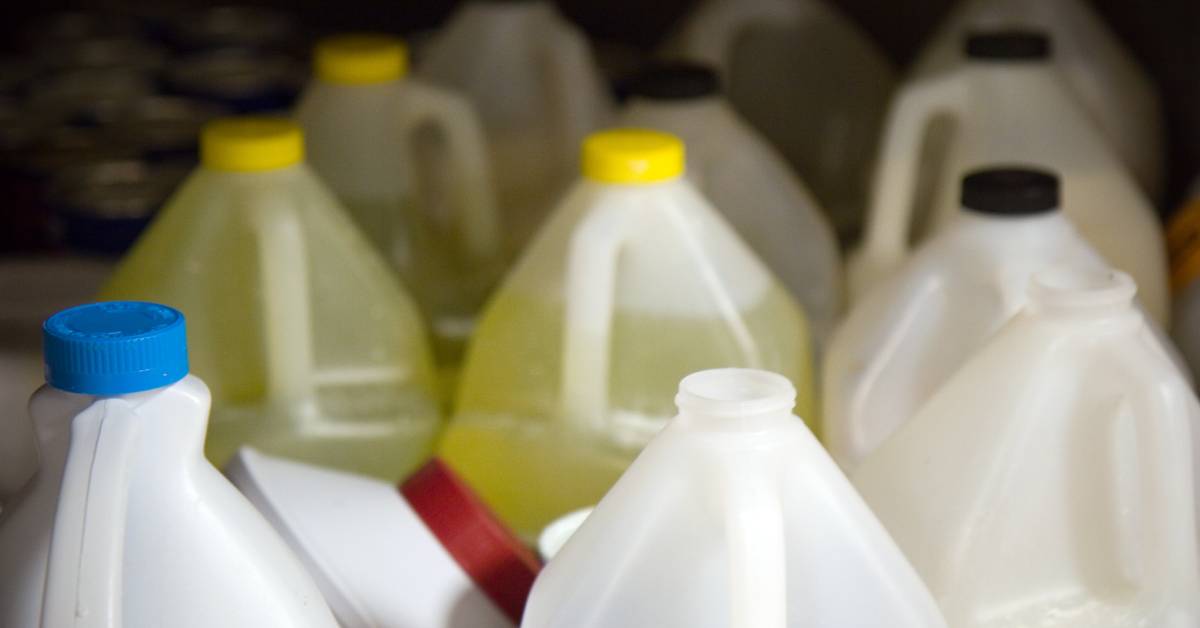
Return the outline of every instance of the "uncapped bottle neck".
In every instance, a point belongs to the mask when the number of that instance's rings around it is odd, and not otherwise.
[[[1136,284],[1130,276],[1122,272],[1113,270],[1088,270],[1066,266],[1057,266],[1035,273],[1031,278],[1028,293],[1030,305],[1039,311],[1089,315],[1101,315],[1131,310],[1136,292]]]
[[[681,411],[693,420],[702,421],[707,424],[721,424],[727,421],[790,413],[794,407],[796,395],[795,388],[786,377],[772,372],[752,369],[725,368],[702,371],[689,375],[681,381],[675,403]]]

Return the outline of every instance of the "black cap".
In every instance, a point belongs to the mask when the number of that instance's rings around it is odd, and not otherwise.
[[[719,93],[720,85],[718,77],[714,69],[704,64],[682,61],[673,61],[652,64],[631,75],[622,83],[622,90],[624,97],[641,97],[656,100],[688,100],[706,97]]]
[[[975,31],[968,33],[965,42],[965,51],[968,58],[973,60],[996,61],[1037,61],[1049,59],[1051,52],[1051,41],[1049,36],[1043,32],[1030,30],[1000,30],[998,31]]]
[[[962,180],[961,204],[965,209],[975,212],[1000,216],[1024,216],[1040,214],[1055,210],[1059,207],[1059,181],[1056,175],[1046,171],[1017,167],[999,167],[976,170],[967,174]]]

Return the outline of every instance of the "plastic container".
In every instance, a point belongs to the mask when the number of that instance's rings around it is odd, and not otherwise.
[[[886,626],[901,628],[940,628],[945,626],[934,600],[876,518],[801,420],[791,414],[795,392],[788,379],[774,373],[742,369],[720,369],[691,374],[679,384],[679,415],[648,446],[539,576],[527,606],[523,628],[806,628]]]
[[[777,147],[820,200],[844,245],[856,240],[862,227],[867,190],[878,138],[890,96],[895,84],[895,71],[883,53],[854,24],[821,0],[708,0],[699,6],[668,46],[669,51],[712,65],[723,74],[729,101],[743,117]]]
[[[857,303],[835,333],[822,369],[823,436],[832,456],[849,472],[907,421],[925,401],[1007,321],[1025,305],[1029,280],[1035,272],[1061,264],[1101,272],[1110,267],[1083,239],[1060,209],[1058,178],[1040,170],[996,168],[976,171],[962,179],[961,212],[942,232],[925,242],[893,276],[875,286]]]
[[[241,445],[251,444],[263,451],[394,480],[413,470],[428,454],[439,423],[438,396],[425,333],[416,307],[342,208],[303,161],[303,136],[295,124],[278,118],[224,118],[207,125],[202,138],[202,165],[187,179],[128,254],[102,292],[105,298],[153,299],[190,313],[193,368],[213,390],[214,406],[206,453],[215,464],[223,465]]]
[[[853,477],[856,486],[922,576],[952,626],[999,628],[1033,626],[1194,626],[1200,624],[1200,569],[1196,527],[1196,445],[1200,440],[1200,405],[1133,303],[1135,284],[1125,273],[1101,273],[1058,268],[1036,274],[1029,287],[1028,305],[926,403],[911,421],[865,461]]]
[[[407,47],[397,38],[381,35],[344,35],[321,41],[315,53],[316,76],[302,95],[295,114],[306,133],[309,162],[349,210],[357,223],[402,277],[433,327],[436,360],[444,370],[449,390],[479,310],[505,269],[504,251],[485,141],[480,124],[467,101],[408,76]]]
[[[4,494],[4,518],[0,523],[0,576],[7,585],[0,589],[0,623],[7,626],[152,628],[165,625],[181,627],[333,627],[337,624],[302,566],[256,511],[201,454],[210,399],[203,381],[189,374],[183,315],[157,304],[118,302],[83,306],[62,311],[45,322],[46,383],[30,400],[30,414],[39,439],[39,470],[21,492]]]
[[[803,305],[817,348],[824,346],[842,310],[841,257],[836,238],[816,200],[783,159],[729,107],[721,95],[719,79],[709,66],[687,63],[669,63],[650,67],[631,77],[624,87],[630,98],[618,120],[623,126],[653,128],[675,134],[687,144],[689,177]]]
[[[518,624],[528,594],[541,564],[482,506],[477,497],[438,460],[432,460],[397,489],[392,483],[270,457],[245,447],[225,470],[231,479],[287,541],[313,575],[342,628],[359,628],[425,626],[441,628],[510,628]]]
[[[540,0],[491,1],[472,0],[463,4],[423,52],[420,75],[467,98],[479,113],[487,138],[510,252],[515,255],[524,248],[573,179],[578,167],[578,147],[585,135],[605,124],[610,114],[611,100],[598,72],[585,36],[558,13],[553,3]]]
[[[960,53],[963,37],[973,30],[1005,28],[1012,29],[1035,29],[1049,34],[1054,42],[1053,64],[1066,85],[1085,107],[1125,164],[1130,169],[1152,200],[1160,199],[1164,180],[1165,134],[1161,106],[1153,81],[1139,66],[1134,56],[1084,0],[966,0],[958,5],[942,23],[917,60],[913,75],[929,77],[960,67],[964,62]]]
[[[1130,274],[1137,281],[1142,302],[1155,319],[1165,325],[1169,317],[1166,257],[1162,231],[1152,205],[1051,63],[1051,40],[1038,33],[997,32],[972,36],[964,43],[969,62],[955,72],[914,81],[903,89],[892,107],[873,187],[869,220],[863,244],[847,268],[852,301],[896,267],[918,241],[940,228],[957,212],[958,181],[965,172],[976,168],[1008,163],[1033,165],[1058,173],[1062,183],[1063,211],[1080,232],[1113,266]],[[944,150],[935,156],[923,151],[921,144],[937,137],[933,120],[950,120],[953,130],[942,137]]]
[[[1200,180],[1196,181],[1188,195],[1188,200],[1172,217],[1167,229],[1167,237],[1171,266],[1171,284],[1173,297],[1172,336],[1194,376],[1200,373],[1200,280],[1200,223]]]
[[[800,391],[801,414],[813,421],[810,343],[803,313],[783,287],[683,175],[683,144],[672,135],[648,130],[622,129],[594,133],[583,145],[583,175],[487,306],[465,362],[454,418],[440,444],[441,456],[462,475],[503,519],[530,543],[552,519],[597,501],[651,437],[662,428],[673,413],[671,401],[677,380],[698,369],[726,366],[768,367],[787,375]]]

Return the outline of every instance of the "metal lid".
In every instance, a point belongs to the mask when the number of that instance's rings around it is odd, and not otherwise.
[[[49,195],[52,204],[62,211],[108,220],[140,219],[149,217],[159,208],[188,172],[187,166],[179,165],[152,165],[142,161],[129,159],[101,161],[77,165],[61,170],[50,180]]]
[[[97,37],[39,47],[36,55],[49,70],[59,70],[107,68],[121,68],[149,72],[161,70],[167,63],[168,53],[165,48],[137,38],[123,37]]]
[[[63,72],[39,80],[30,86],[28,99],[29,107],[46,115],[66,120],[74,120],[81,117],[88,123],[110,123],[120,111],[128,107],[129,103],[153,94],[155,89],[151,80],[141,72],[125,69],[92,69]]]
[[[208,49],[234,46],[255,48],[284,47],[299,39],[300,27],[298,20],[289,13],[264,7],[248,6],[217,6],[186,14],[173,25],[171,36],[179,46],[191,49]]]
[[[305,80],[305,73],[298,62],[285,55],[269,54],[242,49],[225,49],[188,56],[177,64],[169,71],[169,81],[181,91],[188,94],[229,98],[243,97],[270,89],[285,88],[299,88]]]

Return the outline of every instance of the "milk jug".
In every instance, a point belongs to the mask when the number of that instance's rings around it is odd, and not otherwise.
[[[316,75],[301,96],[295,115],[305,132],[309,163],[346,207],[366,235],[401,276],[432,326],[436,362],[450,374],[456,369],[477,312],[503,270],[503,248],[483,133],[469,102],[408,77],[407,49],[401,40],[386,35],[334,36],[319,43],[314,58]]]
[[[870,213],[862,247],[847,268],[852,300],[896,267],[915,242],[944,225],[957,211],[957,181],[968,170],[1003,163],[1028,164],[1056,172],[1062,180],[1063,212],[1111,265],[1130,274],[1137,282],[1142,303],[1156,320],[1165,325],[1168,315],[1166,255],[1161,230],[1154,209],[1085,110],[1078,104],[1051,63],[1051,41],[1043,34],[1031,32],[995,32],[970,36],[965,43],[966,64],[952,72],[915,81],[902,90],[891,108],[872,190]],[[933,159],[922,151],[922,144],[930,139],[931,122],[939,118],[953,121],[942,154]]]
[[[918,247],[914,255],[892,277],[874,286],[852,309],[833,337],[822,371],[823,431],[826,446],[845,470],[852,470],[905,422],[1004,323],[1024,306],[1031,274],[1060,263],[1098,271],[1109,269],[1103,259],[1086,243],[1059,208],[1059,182],[1055,175],[1035,169],[994,168],[975,171],[962,179],[961,212],[944,230]]]
[[[431,81],[462,94],[474,105],[481,119],[488,142],[509,248],[513,253],[520,251],[570,184],[578,166],[577,149],[585,135],[605,124],[610,113],[610,98],[584,35],[557,12],[552,2],[541,0],[468,0],[423,52],[420,74]]]
[[[821,0],[705,0],[668,44],[669,51],[716,67],[724,79],[729,100],[741,115],[779,149],[819,199],[843,243],[855,241],[862,226],[865,195],[880,129],[895,82],[895,71],[885,56],[853,23]]]
[[[965,62],[960,54],[962,38],[975,29],[1034,29],[1047,33],[1054,41],[1053,63],[1068,88],[1090,114],[1121,160],[1134,175],[1152,200],[1160,198],[1165,170],[1163,161],[1166,151],[1161,105],[1152,81],[1139,66],[1132,54],[1084,0],[965,0],[956,7],[938,29],[916,61],[914,76],[927,77],[955,69]]]
[[[430,461],[399,486],[373,478],[269,456],[248,447],[240,450],[225,470],[229,477],[288,543],[313,575],[342,628],[405,628],[409,626],[440,628],[511,628],[519,622],[530,589],[540,567],[537,558],[488,511],[470,489],[436,458]]]
[[[791,413],[795,392],[787,377],[751,369],[719,369],[695,373],[682,380],[676,400],[680,413],[653,440],[539,576],[529,600],[522,628],[841,628],[850,627],[945,628],[936,603],[893,541],[802,421]]]
[[[731,224],[804,307],[816,345],[822,347],[840,313],[841,299],[840,254],[835,236],[814,197],[778,154],[737,116],[720,94],[719,81],[711,67],[678,61],[651,66],[631,77],[624,86],[630,98],[618,120],[625,126],[653,128],[677,135],[686,143],[688,155],[687,175]]]
[[[1174,214],[1167,228],[1167,237],[1171,267],[1171,285],[1173,297],[1172,336],[1194,375],[1200,373],[1200,282],[1196,281],[1200,276],[1200,180],[1197,181],[1188,195],[1188,201]]]
[[[165,626],[188,628],[228,627],[335,628],[336,622],[303,567],[250,504],[201,455],[211,396],[203,381],[189,374],[183,315],[173,309],[152,303],[104,302],[65,310],[48,319],[44,326],[46,383],[30,401],[30,416],[38,435],[39,470],[22,492],[5,495],[0,534],[0,624],[17,628],[154,628]]]
[[[1037,273],[1029,285],[1026,308],[946,382],[910,422],[864,461],[852,480],[929,586],[950,625],[963,628],[1098,628],[1142,626],[1181,628],[1200,625],[1200,568],[1197,545],[1195,456],[1200,410],[1195,395],[1167,357],[1133,301],[1136,288],[1128,274],[1057,268]]]
[[[298,126],[284,119],[247,117],[217,120],[205,128],[201,141],[202,161],[123,260],[102,292],[105,297],[153,299],[190,312],[193,369],[213,390],[214,406],[206,453],[215,464],[224,464],[242,444],[253,444],[264,451],[395,480],[416,467],[429,452],[439,421],[438,393],[420,315],[387,266],[303,160],[303,138]]]
[[[671,400],[677,379],[698,369],[730,365],[769,368],[784,374],[798,387],[800,414],[811,420],[813,407],[809,338],[803,313],[783,287],[683,175],[685,147],[677,137],[650,130],[618,129],[595,133],[583,143],[583,177],[567,195],[486,308],[467,355],[454,416],[439,446],[440,455],[472,485],[506,523],[530,543],[551,520],[599,500],[641,448],[672,416]]]

